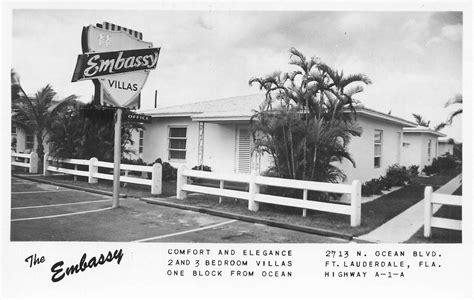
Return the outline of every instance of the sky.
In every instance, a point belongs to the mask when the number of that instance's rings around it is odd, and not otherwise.
[[[450,112],[458,108],[454,106],[445,108],[444,104],[456,94],[462,92],[462,69],[463,17],[461,12],[435,12],[299,11],[263,11],[105,10],[66,10],[24,9],[12,11],[12,67],[19,73],[22,86],[26,92],[32,94],[49,83],[57,91],[59,99],[75,93],[84,102],[90,102],[94,87],[90,81],[70,82],[77,57],[81,52],[81,31],[83,26],[107,21],[143,32],[143,39],[162,49],[156,70],[152,71],[142,92],[142,108],[153,108],[155,89],[158,94],[158,107],[260,93],[257,86],[249,87],[248,80],[254,77],[262,77],[276,71],[289,71],[294,69],[288,64],[290,47],[294,47],[309,57],[315,56],[335,69],[349,73],[365,73],[373,82],[355,97],[367,107],[413,121],[412,113],[420,114],[433,125],[445,120]],[[460,117],[449,127],[441,131],[458,141],[462,141]]]

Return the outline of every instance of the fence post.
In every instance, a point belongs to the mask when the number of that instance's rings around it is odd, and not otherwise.
[[[222,180],[220,180],[220,187],[219,185],[220,190],[224,189],[224,181]],[[219,204],[223,203],[222,202],[222,198],[224,197],[220,196],[219,197]]]
[[[259,209],[259,203],[254,200],[255,199],[255,195],[259,193],[259,189],[260,189],[259,185],[255,183],[257,175],[257,172],[253,169],[250,176],[249,187],[249,194],[248,209],[252,211],[258,211]]]
[[[44,176],[48,176],[51,175],[51,171],[48,170],[48,169],[50,165],[49,156],[49,152],[46,152],[44,156],[43,162],[44,160],[43,167],[44,165],[43,174]]]
[[[351,227],[355,227],[360,226],[361,222],[361,184],[359,180],[355,180],[352,182],[351,197]]]
[[[37,173],[38,171],[38,165],[39,161],[38,160],[38,156],[36,152],[32,152],[30,155],[30,164],[29,173]]]
[[[98,182],[98,178],[94,178],[94,176],[97,172],[98,174],[98,159],[94,157],[89,160],[89,170],[88,183],[91,184],[97,184]]]
[[[425,186],[424,197],[424,237],[429,238],[431,235],[431,228],[432,208],[432,197],[433,189],[431,186],[427,186],[426,188]]]
[[[307,201],[308,194],[308,190],[306,189],[304,189],[303,192],[303,201]],[[307,210],[308,209],[304,208],[302,214],[303,217],[306,217],[307,215]]]
[[[176,195],[178,200],[183,200],[187,198],[187,192],[182,189],[184,184],[188,183],[187,182],[187,178],[183,173],[186,168],[184,165],[180,165],[182,166],[179,166],[177,174],[177,193]]]
[[[151,190],[151,194],[156,195],[162,194],[162,165],[159,163],[154,163],[152,167],[152,174],[151,178],[152,182]]]

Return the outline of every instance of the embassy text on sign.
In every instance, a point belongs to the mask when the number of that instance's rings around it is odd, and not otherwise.
[[[139,49],[119,51],[95,53],[87,53],[79,55],[78,58],[72,80],[73,82],[116,74],[144,70],[156,69],[160,48],[146,48],[144,49]]]

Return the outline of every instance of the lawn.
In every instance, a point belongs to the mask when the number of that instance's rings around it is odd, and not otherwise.
[[[462,243],[462,233],[461,231],[438,228],[432,228],[432,236],[429,238],[425,238],[423,234],[424,229],[423,227],[415,233],[406,243]],[[437,212],[434,216],[438,217],[458,220],[462,220],[462,207],[456,206],[443,205]],[[462,185],[452,194],[455,195],[462,195]]]

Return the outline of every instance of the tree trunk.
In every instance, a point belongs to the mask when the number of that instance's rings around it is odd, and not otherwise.
[[[39,130],[36,134],[36,141],[37,143],[36,152],[38,156],[38,172],[41,173],[43,172],[43,164],[44,152],[43,141],[42,132],[40,131]]]
[[[291,158],[292,168],[292,172],[291,172],[293,179],[296,179],[296,168],[295,163],[294,148],[292,132],[291,123],[289,126],[289,130],[290,148]]]
[[[317,157],[317,145],[315,145],[314,148],[313,162],[311,174],[311,181],[314,177],[314,173],[316,165]]]
[[[291,170],[290,159],[288,151],[288,146],[286,136],[285,127],[283,124],[282,131],[283,129],[284,146],[285,151],[287,160],[288,171],[291,175]]]

